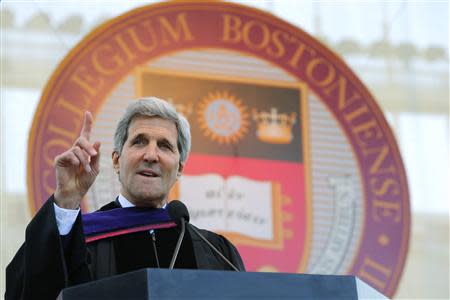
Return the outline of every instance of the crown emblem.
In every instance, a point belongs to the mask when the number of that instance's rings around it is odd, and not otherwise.
[[[186,118],[187,118],[191,115],[193,110],[193,106],[192,102],[189,102],[185,104],[181,103],[175,103],[172,98],[168,98],[167,101],[168,102],[172,105],[173,105],[177,112],[184,116]]]
[[[257,123],[257,138],[263,142],[274,144],[288,144],[292,141],[293,137],[292,132],[292,127],[296,122],[296,113],[292,112],[290,116],[287,114],[277,112],[277,109],[272,107],[269,112],[262,111],[258,113],[254,108],[253,113],[253,118]]]

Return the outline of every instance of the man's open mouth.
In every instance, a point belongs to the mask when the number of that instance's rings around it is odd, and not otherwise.
[[[153,171],[149,170],[144,170],[146,171],[142,171],[138,172],[138,174],[146,177],[159,177],[159,174]]]

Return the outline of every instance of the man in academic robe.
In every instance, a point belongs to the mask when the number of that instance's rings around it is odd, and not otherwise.
[[[158,267],[167,268],[172,258],[179,234],[178,228],[169,228],[147,231],[142,231],[100,240],[87,244],[83,230],[83,219],[80,212],[80,203],[92,185],[100,170],[100,142],[90,142],[93,121],[91,113],[86,112],[80,136],[74,143],[72,147],[55,158],[56,180],[56,190],[35,216],[27,227],[24,243],[6,269],[6,288],[5,299],[55,299],[63,288],[90,281],[147,267]],[[114,138],[114,150],[112,154],[113,167],[118,176],[121,187],[119,196],[112,202],[99,209],[103,211],[134,206],[159,209],[167,205],[169,191],[181,174],[189,153],[191,144],[190,126],[187,120],[165,101],[153,97],[138,100],[129,106],[117,126]],[[205,230],[200,230],[201,234],[231,262],[234,267],[227,263],[205,243],[190,225],[183,239],[178,257],[175,263],[175,268],[232,270],[235,266],[238,270],[245,270],[242,260],[236,248],[224,237]]]

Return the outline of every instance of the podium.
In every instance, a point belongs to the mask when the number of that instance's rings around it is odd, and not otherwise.
[[[179,299],[183,298],[190,299],[300,299],[332,299],[336,300],[369,299],[389,299],[354,276],[346,275],[323,275],[247,272],[219,271],[208,270],[164,269],[153,269],[149,268],[123,274],[67,288],[61,291],[57,299],[65,300],[82,299]]]

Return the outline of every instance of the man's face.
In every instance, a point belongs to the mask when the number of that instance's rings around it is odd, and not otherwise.
[[[178,132],[175,124],[171,121],[156,117],[135,117],[132,120],[128,129],[128,137],[125,142],[120,156],[115,151],[113,154],[113,164],[115,169],[119,171],[119,178],[121,185],[121,192],[129,201],[138,206],[161,207],[167,202],[168,193],[182,171],[183,166],[180,162],[180,155],[177,145]]]

